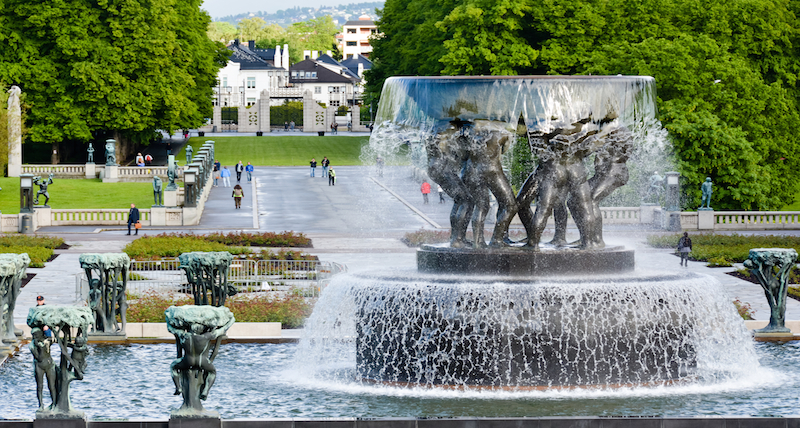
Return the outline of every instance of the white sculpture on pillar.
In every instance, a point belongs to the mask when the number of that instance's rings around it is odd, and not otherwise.
[[[12,86],[9,90],[7,117],[8,121],[8,177],[19,177],[21,173],[21,119],[20,96],[21,92],[20,88],[16,86]]]

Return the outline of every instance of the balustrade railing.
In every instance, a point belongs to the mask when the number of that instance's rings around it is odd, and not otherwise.
[[[328,284],[332,276],[347,271],[346,266],[336,263],[311,260],[233,260],[227,280],[241,292],[286,292],[297,288],[307,297],[316,297]],[[148,291],[163,293],[177,293],[190,292],[190,286],[178,259],[164,259],[157,261],[142,261],[132,260],[127,287],[130,292],[140,295]],[[84,274],[80,273],[76,279],[76,297],[85,300],[88,295],[88,283]]]
[[[127,224],[129,209],[53,209],[51,212],[51,226],[77,225],[123,225]],[[150,209],[140,209],[140,221],[145,227],[150,225]]]

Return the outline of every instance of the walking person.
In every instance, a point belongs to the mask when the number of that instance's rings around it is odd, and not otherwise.
[[[315,177],[315,171],[317,164],[315,158],[311,158],[313,159],[310,162],[310,177]]]
[[[223,181],[223,187],[231,187],[230,180],[231,174],[227,167],[225,166],[224,166],[221,172],[221,176]]]
[[[243,172],[245,168],[241,160],[240,160],[238,164],[235,167],[237,182],[240,182],[242,173]]]
[[[128,231],[127,235],[131,235],[131,226],[134,225],[135,232],[134,235],[138,235],[138,230],[135,226],[140,220],[140,214],[138,209],[132,202],[129,212],[127,223]]]
[[[688,232],[684,232],[683,236],[680,239],[678,245],[678,250],[680,254],[681,260],[681,266],[688,266],[688,256],[692,249],[692,242],[688,235]]]
[[[322,161],[321,160],[322,172],[322,177],[327,177],[330,162],[327,157],[324,157]]]
[[[245,168],[245,170],[247,173],[248,180],[246,181],[251,182],[252,180],[252,174],[254,170],[253,164],[252,166],[250,162],[248,162],[248,164]]]
[[[242,187],[237,183],[237,185],[235,185],[233,189],[232,196],[234,198],[235,204],[235,209],[240,209],[241,207],[241,202],[244,195],[244,192]]]
[[[214,176],[213,182],[213,186],[216,187],[218,186],[218,182],[220,177],[220,171],[221,167],[219,161],[215,160],[214,162],[213,171],[213,178]]]
[[[439,202],[440,204],[445,203],[444,191],[440,185],[437,185],[437,192],[439,196]]]
[[[424,204],[428,204],[429,202],[428,196],[431,191],[431,187],[429,183],[427,181],[423,181],[422,185],[421,186],[421,191],[423,196],[424,202]]]
[[[335,172],[333,169],[334,168],[330,168],[328,172],[329,184],[329,186],[334,186],[335,184],[336,173]]]

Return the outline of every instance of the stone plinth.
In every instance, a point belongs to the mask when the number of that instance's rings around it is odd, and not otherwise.
[[[417,253],[417,267],[420,272],[452,273],[459,274],[514,275],[538,276],[571,275],[628,272],[634,269],[634,251],[624,249],[624,247],[611,247],[597,251],[575,250],[552,250],[544,249],[537,251],[519,248],[483,249],[454,249],[447,246],[424,245]]]
[[[714,211],[706,209],[704,210],[698,210],[698,230],[714,230]]]
[[[164,205],[168,207],[173,207],[178,206],[178,194],[177,190],[166,190],[163,192],[164,196]]]
[[[106,166],[104,172],[103,181],[104,183],[115,182],[119,181],[119,165],[113,165],[111,166]]]
[[[166,206],[152,206],[150,212],[150,226],[166,226],[167,222],[166,217]],[[173,191],[169,193],[174,193]]]

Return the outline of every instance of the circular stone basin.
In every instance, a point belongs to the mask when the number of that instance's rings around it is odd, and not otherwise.
[[[419,272],[466,274],[484,274],[542,276],[619,273],[633,271],[635,267],[634,250],[626,249],[622,246],[608,247],[598,250],[558,249],[544,245],[540,250],[534,251],[528,248],[514,247],[472,249],[468,248],[452,248],[447,244],[439,245],[424,245],[417,252],[417,263]]]
[[[355,274],[337,280],[349,282],[347,294],[352,296],[355,313],[356,372],[364,380],[400,385],[537,389],[589,386],[616,386],[666,384],[694,375],[700,359],[715,358],[715,353],[736,353],[736,347],[747,340],[741,321],[715,279],[702,275],[684,273],[672,275],[640,273],[604,277],[553,279],[509,277],[459,277],[447,275],[419,274],[411,272],[407,275]]]

